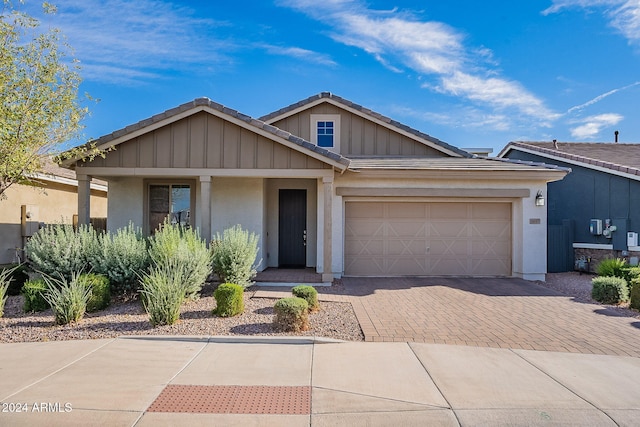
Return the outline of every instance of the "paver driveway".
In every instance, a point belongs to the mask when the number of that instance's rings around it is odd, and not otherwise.
[[[342,278],[345,290],[349,296],[367,341],[403,341],[493,347],[633,356],[640,357],[640,319],[616,316],[615,312],[602,306],[582,303],[531,282],[519,279],[461,278]]]

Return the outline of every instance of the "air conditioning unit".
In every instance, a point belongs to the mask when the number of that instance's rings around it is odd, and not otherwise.
[[[628,232],[627,235],[627,246],[630,247],[634,246],[638,246],[638,233],[636,232]]]

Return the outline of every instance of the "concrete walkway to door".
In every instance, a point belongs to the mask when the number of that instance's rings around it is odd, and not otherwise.
[[[616,355],[640,357],[640,319],[617,316],[615,312],[599,305],[579,303],[566,296],[525,280],[508,278],[344,278],[342,282],[352,304],[367,341],[388,341],[467,345],[471,346]]]

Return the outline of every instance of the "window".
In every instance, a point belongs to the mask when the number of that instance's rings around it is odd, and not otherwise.
[[[340,114],[312,114],[310,118],[311,120],[311,138],[310,142],[311,142],[318,146],[329,150],[338,153],[340,152]]]
[[[160,227],[168,217],[171,224],[179,224],[186,227],[192,227],[192,214],[191,216],[193,202],[192,185],[188,184],[159,184],[153,183],[148,185],[148,229],[151,234]]]
[[[317,145],[320,147],[329,148],[334,146],[334,121],[317,121]]]

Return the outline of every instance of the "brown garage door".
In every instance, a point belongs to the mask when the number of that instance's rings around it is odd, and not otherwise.
[[[347,202],[345,209],[345,274],[359,276],[438,275],[511,276],[511,203],[446,203],[402,202]]]

